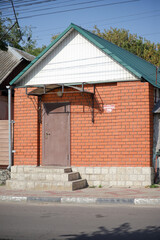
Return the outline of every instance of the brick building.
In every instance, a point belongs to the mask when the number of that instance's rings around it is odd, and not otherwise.
[[[15,150],[12,170],[14,174],[29,167],[35,169],[35,166],[63,166],[71,167],[73,171],[78,171],[82,178],[86,178],[89,185],[100,186],[145,186],[151,184],[154,176],[153,151],[153,124],[154,116],[152,112],[154,105],[154,96],[160,86],[160,75],[158,71],[156,74],[156,67],[142,59],[78,26],[72,24],[35,59],[10,83],[15,92],[14,107],[14,118],[15,122],[14,131],[14,150]]]

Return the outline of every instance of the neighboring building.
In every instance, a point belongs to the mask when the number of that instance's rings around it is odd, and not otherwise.
[[[14,129],[14,160],[12,168],[14,172],[24,170],[29,166],[43,166],[71,166],[72,170],[80,172],[81,176],[87,179],[89,185],[116,186],[143,186],[150,185],[153,181],[154,176],[153,161],[153,121],[154,117],[152,112],[154,105],[154,95],[155,89],[159,89],[160,85],[160,75],[155,66],[125,50],[76,25],[72,24],[16,77],[10,83],[15,90],[14,113],[15,126]]]
[[[8,91],[6,87],[10,84],[8,83],[15,78],[17,74],[21,72],[34,58],[35,57],[25,52],[15,48],[8,46],[8,47],[7,51],[4,51],[0,50],[0,167],[7,167],[9,159],[8,158]],[[12,92],[12,119],[14,118],[13,115],[13,100],[14,92]]]

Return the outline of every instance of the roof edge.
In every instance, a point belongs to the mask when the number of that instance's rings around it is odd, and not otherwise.
[[[20,79],[27,70],[32,66],[44,55],[46,54],[44,53],[47,53],[49,49],[59,41],[71,28],[74,28],[72,23],[71,23],[68,28],[59,35],[54,41],[50,43],[48,47],[47,47],[34,59],[33,60],[30,64],[21,71],[9,84],[12,85],[15,83],[16,83],[17,80],[21,80]]]
[[[102,38],[89,31],[85,29],[84,29],[81,27],[72,23],[71,23],[68,28],[59,35],[54,41],[49,44],[49,46],[44,49],[34,60],[17,75],[9,84],[12,85],[16,83],[21,80],[26,72],[36,63],[38,63],[40,58],[42,57],[61,39],[66,33],[72,29],[76,30],[79,33],[91,43],[100,49],[101,51],[109,56],[115,61],[119,64],[126,70],[128,71],[133,75],[140,80],[142,77],[146,79],[145,80],[154,86],[155,86],[155,83],[146,77],[148,76],[142,76],[142,74],[132,67],[106,48],[99,42],[90,35],[92,34],[99,38]],[[159,87],[157,84],[156,85],[156,87]],[[128,50],[122,49],[126,51]],[[150,64],[154,66],[154,65],[150,63]],[[143,59],[142,59],[142,60],[146,61]]]
[[[134,69],[130,66],[126,65],[126,63],[125,63],[120,59],[108,50],[106,48],[104,51],[104,46],[99,43],[87,34],[88,31],[89,33],[89,31],[82,28],[72,23],[71,24],[75,30],[76,30],[82,35],[88,39],[86,40],[88,40],[99,48],[103,52],[106,54],[106,53],[113,59],[118,63],[121,65],[131,73],[133,74],[140,79],[141,79],[142,75],[140,74]],[[99,36],[94,34],[95,33],[91,33],[97,37],[102,38],[100,37]],[[85,34],[84,32],[85,30]]]

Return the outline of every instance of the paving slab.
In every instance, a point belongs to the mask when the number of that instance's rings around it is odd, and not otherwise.
[[[22,201],[31,202],[42,202],[46,203],[47,202],[67,203],[76,204],[74,203],[83,204],[114,204],[112,203],[119,204],[143,204],[150,205],[148,204],[160,205],[160,188],[129,188],[121,187],[117,188],[113,187],[103,188],[87,188],[79,190],[73,191],[41,191],[13,190],[7,189],[7,186],[0,186],[0,201],[14,201],[18,202]]]

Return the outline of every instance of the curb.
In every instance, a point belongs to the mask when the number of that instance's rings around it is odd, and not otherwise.
[[[6,196],[0,196],[0,201],[5,201],[20,202],[24,202],[51,203],[59,203],[64,204],[62,203],[75,204],[96,204],[98,205],[103,204],[107,205],[108,204],[124,204],[129,205],[127,204],[136,205],[160,205],[160,198],[156,199],[137,198],[133,199],[127,199],[105,198],[101,198],[75,197],[34,197]]]

